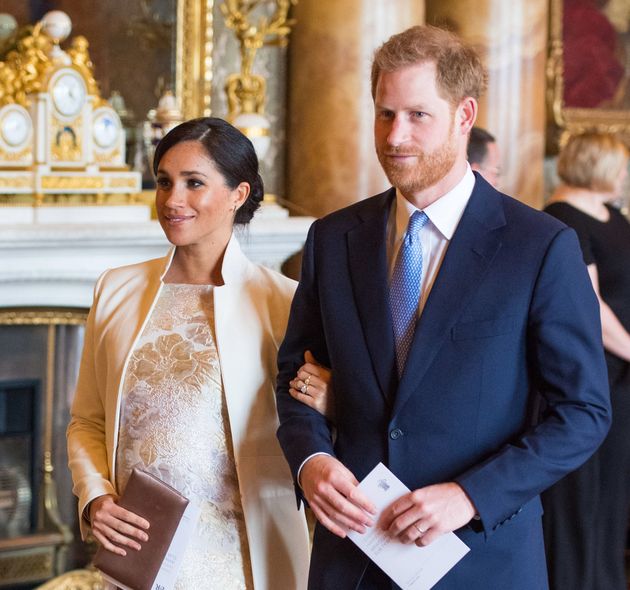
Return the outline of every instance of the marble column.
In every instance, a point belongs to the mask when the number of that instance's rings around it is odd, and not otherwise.
[[[296,213],[320,216],[383,190],[388,184],[376,158],[373,145],[373,108],[370,87],[370,68],[373,51],[391,35],[424,20],[424,0],[349,0],[325,2],[321,0],[301,0],[293,9],[293,16],[297,21],[292,33],[289,48],[289,107],[287,137],[287,196],[291,202],[288,206]]]
[[[426,0],[426,19],[428,23],[439,25],[443,24],[458,33],[479,51],[489,72],[489,84],[486,96],[481,100],[478,125],[487,129],[496,136],[502,156],[502,190],[535,207],[541,207],[543,200],[543,168],[545,139],[545,70],[548,12],[548,0]]]

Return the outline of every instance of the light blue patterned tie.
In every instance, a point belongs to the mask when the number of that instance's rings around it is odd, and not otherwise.
[[[420,231],[429,220],[425,212],[415,211],[410,218],[407,230],[397,256],[390,284],[390,301],[396,349],[396,355],[398,374],[402,375],[413,338],[418,311],[422,275],[423,257],[420,236]]]

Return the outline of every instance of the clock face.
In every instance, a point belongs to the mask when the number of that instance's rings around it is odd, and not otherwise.
[[[86,86],[79,74],[73,71],[67,71],[59,76],[54,83],[52,90],[52,95],[54,106],[60,114],[66,117],[74,117],[80,113],[86,100]]]
[[[113,147],[118,140],[121,129],[120,121],[117,114],[111,108],[104,107],[95,112],[93,123],[93,135],[95,143],[101,148],[105,149]]]
[[[6,144],[13,148],[18,148],[23,146],[31,136],[32,124],[29,114],[22,108],[11,104],[11,108],[7,109],[5,114],[0,116],[0,133]]]

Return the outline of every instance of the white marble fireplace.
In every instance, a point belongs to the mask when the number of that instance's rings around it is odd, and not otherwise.
[[[93,223],[0,225],[0,308],[13,307],[90,307],[93,285],[100,274],[106,269],[161,256],[167,252],[169,246],[157,221],[147,221],[140,223],[97,224]],[[237,230],[237,236],[245,252],[252,260],[278,270],[285,260],[301,249],[313,218],[268,215],[255,218],[247,228]]]

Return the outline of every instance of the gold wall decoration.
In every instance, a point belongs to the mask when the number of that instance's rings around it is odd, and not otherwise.
[[[0,149],[0,158],[5,161],[21,161],[29,159],[32,155],[32,149],[30,147],[18,152],[12,152],[5,150]]]
[[[6,177],[0,177],[0,187],[8,187],[12,189],[23,188],[30,188],[33,182],[31,177],[19,176],[10,176]]]
[[[54,142],[51,148],[51,156],[53,161],[78,162],[82,161],[82,141],[81,134],[74,131],[82,129],[83,121],[81,117],[76,118],[71,126],[53,116],[51,123],[51,131]]]
[[[64,176],[41,176],[41,185],[42,189],[69,190],[85,190],[92,191],[95,189],[102,189],[105,185],[104,178],[100,176],[82,176],[78,177]]]
[[[253,64],[257,51],[265,45],[286,46],[293,21],[287,18],[291,4],[296,4],[298,0],[271,0],[275,7],[271,17],[260,16],[257,25],[251,23],[252,12],[264,2],[260,0],[227,0],[220,6],[225,19],[226,25],[234,31],[240,45],[241,71],[227,77],[226,90],[228,102],[228,118],[234,120],[240,113],[264,113],[266,83],[263,77],[253,73]]]
[[[116,149],[112,151],[104,154],[95,153],[94,158],[95,162],[101,164],[106,164],[111,162],[115,160],[120,156],[120,149]]]
[[[176,81],[176,93],[184,118],[187,119],[211,115],[212,56],[213,46],[213,0],[178,0],[177,7]]]
[[[630,81],[626,79],[630,70],[630,55],[626,58],[626,65],[620,64],[619,71],[620,80],[612,98],[595,107],[573,106],[566,104],[566,61],[568,57],[572,59],[577,56],[566,56],[565,40],[572,31],[573,19],[565,19],[565,6],[569,5],[570,0],[550,0],[550,35],[546,73],[547,77],[547,98],[549,126],[547,148],[549,152],[554,152],[565,143],[570,135],[590,130],[619,134],[630,146],[630,111],[623,103],[630,105]],[[591,16],[583,13],[583,18],[590,19],[589,22],[582,23],[581,30],[590,30],[595,36],[604,34],[598,24],[606,25],[607,13],[593,5]],[[607,70],[601,63],[593,66],[592,71],[585,68],[585,75],[590,77],[588,85],[592,89],[598,87],[599,83],[594,81],[595,69]],[[611,45],[611,36],[615,38],[615,28],[611,19],[609,33],[605,34],[607,47]],[[593,55],[593,47],[580,47],[578,58]],[[627,36],[619,33],[613,45],[624,43]],[[617,54],[628,53],[630,46],[626,46],[625,51]]]
[[[109,188],[133,188],[135,185],[135,180],[131,178],[119,177],[110,177],[108,184]]]

